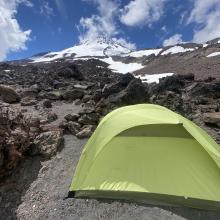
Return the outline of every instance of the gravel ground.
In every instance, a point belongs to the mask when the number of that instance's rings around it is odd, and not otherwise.
[[[203,211],[187,208],[162,207],[138,205],[139,204],[108,200],[82,199],[67,198],[69,188],[81,151],[87,140],[88,139],[80,140],[71,135],[65,135],[64,138],[65,139],[64,148],[54,157],[51,160],[45,161],[40,157],[28,157],[24,159],[9,178],[4,181],[4,184],[0,185],[0,219],[18,219],[22,220],[39,219],[51,219],[55,220],[68,219],[116,219],[125,220],[132,219],[161,220],[172,219],[179,220],[183,219],[198,220],[215,220],[220,219],[220,213],[214,212]],[[63,106],[59,103],[53,110],[59,116],[58,121],[70,110],[77,112],[80,108],[72,105]]]
[[[23,197],[22,202],[19,206],[16,212],[18,219],[26,220],[33,219],[111,219],[150,219],[158,220],[173,219],[177,220],[184,219],[198,220],[203,219],[205,220],[210,219],[220,219],[220,213],[200,211],[194,209],[182,208],[143,206],[132,203],[126,203],[108,200],[109,201],[95,200],[89,199],[89,200],[69,198],[66,198],[73,174],[79,158],[82,149],[87,140],[79,140],[69,134],[65,138],[65,147],[62,151],[58,153],[56,157],[49,161],[43,163],[37,178],[30,186]]]

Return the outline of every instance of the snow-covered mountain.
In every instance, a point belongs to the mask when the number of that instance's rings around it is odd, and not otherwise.
[[[156,48],[132,51],[115,40],[109,39],[104,37],[100,37],[95,40],[86,40],[77,45],[57,52],[41,53],[30,58],[28,62],[32,63],[51,62],[68,61],[73,62],[78,60],[82,60],[86,61],[92,59],[97,59],[108,64],[108,68],[115,72],[118,72],[123,74],[129,72],[140,78],[145,82],[158,82],[158,79],[162,77],[177,73],[181,74],[186,71],[190,72],[199,62],[208,63],[203,65],[205,74],[206,74],[206,70],[205,65],[209,65],[213,68],[213,59],[217,59],[220,58],[220,38],[209,41],[203,44],[189,43],[180,44],[161,48]],[[213,71],[217,73],[217,70]]]
[[[125,47],[118,42],[111,39],[109,39],[102,37],[100,37],[95,40],[85,40],[80,43],[80,44],[58,52],[52,52],[45,54],[42,56],[33,56],[31,59],[35,62],[48,62],[53,61],[58,59],[79,58],[103,57],[119,56],[125,54],[127,54],[131,52],[131,50]]]

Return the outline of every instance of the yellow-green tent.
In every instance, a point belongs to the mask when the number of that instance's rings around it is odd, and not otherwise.
[[[198,208],[220,210],[220,149],[217,143],[203,130],[190,121],[180,115],[173,112],[164,107],[148,104],[140,104],[138,105],[128,106],[117,109],[108,114],[100,123],[92,136],[87,143],[82,153],[74,175],[69,194],[70,196],[81,197],[122,199],[153,204],[182,205]]]

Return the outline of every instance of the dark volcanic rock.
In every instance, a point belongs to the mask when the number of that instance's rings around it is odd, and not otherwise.
[[[58,116],[55,114],[57,113],[51,112],[49,114],[48,112],[47,119],[49,123],[50,123],[56,120],[57,120]]]
[[[19,96],[12,88],[1,85],[0,86],[0,100],[1,100],[7,103],[15,103],[20,101],[20,97]]]
[[[220,98],[220,81],[216,82],[199,82],[195,83],[193,87],[191,88],[190,92],[191,96],[197,97],[199,96],[203,96],[213,98]]]
[[[148,100],[148,96],[147,91],[145,87],[142,83],[140,79],[133,79],[126,88],[119,93],[118,94],[114,94],[108,97],[107,102],[112,103],[118,105],[125,105],[142,103],[147,101]]]
[[[76,121],[79,117],[79,115],[77,114],[67,114],[64,118],[68,121]]]
[[[68,66],[62,67],[57,71],[57,73],[60,77],[67,78],[67,79],[70,78],[74,78],[78,80],[82,80],[84,79],[83,74],[79,71],[77,66],[73,64],[69,64]]]
[[[66,100],[70,100],[72,101],[77,99],[81,99],[84,95],[84,91],[80,89],[72,89],[65,91],[62,95],[63,99]]]
[[[194,76],[191,74],[187,74],[189,75],[175,75],[160,79],[160,84],[158,88],[159,92],[167,91],[171,91],[179,93],[181,88],[183,88],[185,85],[187,81],[192,81],[194,80]]]
[[[125,86],[126,87],[134,78],[134,76],[132,74],[128,73],[127,74],[121,75],[121,77],[119,79],[119,83],[124,87]]]
[[[52,102],[49,100],[47,99],[43,101],[43,107],[47,108],[51,108],[52,106]]]
[[[106,98],[107,97],[110,95],[115,94],[113,93],[118,93],[125,88],[126,88],[131,81],[134,80],[134,76],[133,76],[129,73],[124,75],[123,75],[120,77],[118,82],[110,84],[106,84],[102,90],[102,96]]]
[[[79,123],[71,121],[69,121],[67,125],[68,131],[73,135],[75,135],[79,132],[80,128],[81,127]]]
[[[100,116],[99,114],[95,113],[88,113],[90,114],[85,114],[81,117],[78,119],[78,121],[80,124],[87,125],[96,125],[98,123]]]

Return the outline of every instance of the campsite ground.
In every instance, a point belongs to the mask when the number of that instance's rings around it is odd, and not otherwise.
[[[43,130],[37,137],[45,134],[53,126],[58,129],[58,124],[70,113],[74,115],[81,109],[80,105],[75,105],[77,98],[85,109],[77,120],[66,122],[68,126],[73,125],[80,126],[84,124],[92,127],[110,110],[119,106],[141,103],[151,103],[163,105],[192,119],[200,124],[205,125],[203,121],[203,113],[214,113],[220,109],[219,103],[220,99],[219,84],[212,79],[205,81],[195,81],[192,75],[184,76],[174,76],[164,79],[158,84],[147,85],[129,75],[116,75],[103,68],[94,67],[94,61],[90,61],[85,65],[79,65],[80,72],[74,67],[72,71],[69,70],[69,63],[51,64],[40,66],[25,66],[24,68],[19,66],[5,67],[13,69],[12,74],[4,79],[6,85],[14,85],[20,91],[21,99],[18,104],[4,108],[15,110],[15,107],[21,107],[22,114],[29,114],[42,118],[40,126],[47,127],[47,131]],[[83,147],[88,139],[77,139],[75,134],[64,135],[64,146],[59,152],[55,152],[49,160],[43,159],[45,145],[38,146],[42,151],[34,155],[27,151],[21,152],[22,156],[18,166],[13,170],[9,172],[5,180],[0,183],[0,219],[18,219],[22,220],[39,219],[119,219],[142,219],[157,220],[164,219],[215,220],[220,218],[220,212],[203,211],[187,208],[160,207],[108,200],[82,199],[67,198],[69,187]],[[204,127],[220,144],[219,127],[212,125]],[[54,112],[58,118],[51,123],[45,119]],[[79,81],[73,78],[82,72],[87,78],[83,81]],[[46,135],[42,143],[51,146]],[[34,85],[37,74],[40,75],[38,85]],[[74,72],[73,77],[69,80],[69,72]],[[50,106],[52,107],[45,107],[45,103]],[[61,86],[59,91],[56,87]],[[27,87],[19,86],[24,84]],[[5,90],[8,96],[9,91]],[[79,100],[75,95],[80,96]],[[60,68],[65,68],[60,72]],[[12,89],[11,94],[15,93]],[[39,128],[35,125],[34,129]]]
[[[87,140],[80,140],[71,135],[65,135],[65,145],[62,151],[57,154],[53,159],[42,163],[42,166],[37,177],[23,195],[22,202],[16,211],[18,218],[23,220],[36,219],[106,219],[147,219],[151,220],[166,219],[174,219],[178,220],[182,219],[199,220],[203,219],[205,220],[209,219],[210,220],[220,219],[220,213],[201,211],[193,209],[184,208],[159,207],[138,205],[138,204],[115,201],[105,201],[77,199],[71,198],[66,198],[74,170],[76,166],[82,149]]]
[[[27,158],[19,165],[12,176],[8,179],[7,190],[1,188],[4,193],[2,198],[7,205],[0,219],[20,219],[24,220],[35,219],[106,219],[147,219],[151,220],[168,219],[174,219],[178,220],[182,219],[199,220],[211,220],[220,219],[220,213],[195,210],[195,209],[184,208],[162,207],[150,206],[131,203],[108,200],[100,200],[67,198],[69,188],[75,168],[79,159],[81,151],[87,140],[87,139],[80,140],[72,135],[64,135],[64,146],[58,154],[50,160],[43,161],[41,157]],[[76,112],[80,111],[78,106],[62,105],[58,103],[53,107],[53,111],[58,115],[58,123],[70,108]],[[9,212],[11,217],[8,217]]]

